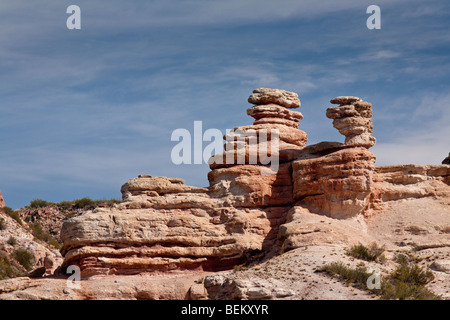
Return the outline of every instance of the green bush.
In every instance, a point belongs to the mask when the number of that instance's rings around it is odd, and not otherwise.
[[[34,264],[34,257],[32,253],[25,249],[16,249],[13,253],[14,258],[27,270],[30,271]]]
[[[34,222],[36,223],[30,224],[30,227],[33,235],[36,239],[41,240],[49,244],[54,246],[55,248],[60,249],[61,245],[57,240],[44,230],[39,222]]]
[[[58,207],[63,210],[67,210],[72,209],[73,205],[74,207],[74,202],[72,201],[62,201],[56,205],[58,206]]]
[[[367,289],[367,280],[372,274],[367,272],[367,269],[363,267],[358,267],[354,269],[347,267],[344,263],[340,262],[333,262],[322,267],[319,271],[324,272],[332,276],[336,276],[347,283],[361,289]]]
[[[30,224],[30,226],[33,236],[37,239],[47,242],[49,239],[50,235],[44,231],[40,223],[39,222],[35,222],[35,223]]]
[[[8,240],[7,241],[7,242],[9,245],[14,246],[17,244],[17,241],[15,237],[11,236],[10,236]]]
[[[6,228],[6,223],[4,219],[5,218],[0,217],[0,231],[3,230],[7,229]]]
[[[20,217],[18,212],[9,207],[5,207],[1,209],[3,212],[12,218],[16,221],[21,225],[23,224],[23,223]]]
[[[45,207],[52,205],[52,203],[41,199],[35,199],[31,201],[29,207],[35,209]]]
[[[317,271],[325,272],[330,275],[338,278],[353,286],[370,292],[379,296],[383,299],[394,300],[437,300],[441,298],[429,290],[424,286],[429,282],[435,278],[431,271],[420,268],[417,264],[406,262],[401,264],[390,274],[386,277],[381,277],[381,289],[368,289],[367,285],[367,281],[371,274],[366,271],[366,268],[359,267],[355,268],[350,268],[346,266],[341,262],[334,262],[324,266]]]
[[[383,261],[384,259],[383,253],[385,249],[383,248],[385,247],[379,247],[375,242],[368,247],[365,246],[361,244],[355,245],[347,249],[347,254],[350,256],[367,261],[375,261],[379,260]]]
[[[8,258],[5,253],[0,252],[0,280],[16,277],[21,275],[21,272],[16,268],[14,266]]]
[[[430,270],[426,269],[425,271],[416,264],[411,264],[403,263],[394,270],[391,276],[392,279],[403,282],[407,284],[414,285],[424,285],[433,280],[434,276]]]
[[[74,200],[74,204],[76,208],[83,209],[89,207],[91,207],[95,205],[94,201],[92,199],[85,197],[83,198]]]

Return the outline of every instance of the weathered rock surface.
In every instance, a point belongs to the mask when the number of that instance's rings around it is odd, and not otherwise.
[[[257,120],[263,118],[279,118],[297,122],[303,119],[303,115],[300,112],[291,110],[276,104],[267,104],[263,105],[257,105],[247,109],[247,114],[251,116]]]
[[[62,290],[65,299],[100,299],[105,297],[132,299],[350,299],[374,299],[364,291],[350,289],[315,271],[322,265],[337,259],[350,265],[359,263],[345,255],[345,248],[353,244],[377,242],[391,250],[389,263],[377,267],[388,270],[394,267],[393,251],[407,248],[425,254],[432,252],[435,262],[433,271],[440,280],[448,283],[447,262],[450,245],[450,165],[406,165],[375,167],[375,155],[367,150],[374,144],[371,104],[356,97],[346,96],[332,99],[331,103],[341,105],[327,109],[327,117],[334,119],[333,124],[346,138],[345,143],[328,141],[306,146],[307,134],[297,128],[302,114],[285,108],[300,107],[300,101],[295,93],[274,89],[256,89],[248,101],[256,105],[246,110],[255,120],[253,125],[236,128],[224,136],[225,152],[211,156],[208,188],[187,186],[182,179],[144,175],[129,180],[121,188],[123,202],[111,208],[98,208],[66,220],[61,231],[64,260],[62,271],[69,265],[78,265],[81,270],[83,289],[71,291],[63,288],[61,279],[48,279],[51,288],[44,297],[54,297]],[[0,283],[0,298],[36,298],[39,291],[29,277],[19,280]],[[449,288],[433,284],[436,290],[445,293]],[[120,295],[111,279],[120,284]],[[232,272],[220,272],[243,264]],[[190,280],[182,281],[184,273]]]
[[[404,165],[382,166],[376,167],[373,176],[374,186],[371,193],[370,205],[371,209],[377,210],[383,207],[387,203],[391,201],[395,201],[407,199],[415,199],[428,197],[442,199],[450,199],[450,167],[445,165],[415,165]],[[368,210],[366,214],[370,214],[371,210]]]
[[[296,108],[300,107],[300,101],[296,93],[278,89],[263,88],[259,88],[254,90],[252,95],[248,98],[248,102],[259,105],[272,104],[277,104],[287,108]]]
[[[6,207],[5,206],[5,202],[1,192],[0,193],[0,208]]]
[[[339,107],[331,107],[327,109],[326,117],[333,119],[333,125],[341,134],[345,136],[345,145],[359,147],[371,148],[375,144],[376,140],[372,135],[373,134],[372,113],[372,105],[364,100],[363,102],[359,97],[343,96],[332,99],[330,102],[334,104],[339,104]]]
[[[369,196],[373,187],[373,183],[372,179],[375,160],[375,156],[365,148],[360,147],[358,148],[346,148],[324,155],[293,161],[293,197],[298,200],[297,205],[301,205],[309,209],[314,212],[326,215],[335,218],[342,218],[351,217],[361,213],[369,204]]]
[[[282,253],[306,244],[315,245],[363,242],[365,237],[352,230],[343,220],[372,215],[382,209],[385,202],[404,199],[410,196],[444,197],[448,195],[448,166],[418,166],[413,170],[409,167],[375,168],[375,156],[367,150],[368,145],[348,143],[349,139],[360,139],[372,133],[371,104],[354,97],[338,97],[331,101],[341,106],[327,109],[327,116],[335,119],[334,124],[348,138],[345,144],[337,142],[323,142],[306,147],[307,136],[305,132],[279,123],[270,123],[272,118],[298,123],[302,115],[285,108],[294,106],[298,98],[295,94],[269,89],[257,89],[248,100],[256,104],[246,112],[257,120],[268,119],[269,123],[235,128],[224,136],[226,152],[211,157],[208,188],[193,187],[184,184],[182,179],[142,175],[127,182],[121,188],[124,202],[111,209],[97,209],[66,221],[61,234],[64,245],[62,252],[65,257],[64,266],[75,264],[81,267],[82,275],[87,277],[98,274],[133,274],[152,270],[164,271],[189,269],[215,271],[228,268],[248,260],[250,256],[278,246]],[[277,166],[273,167],[261,160],[261,150],[267,151],[266,156],[277,161]],[[411,183],[418,184],[416,190],[408,188]],[[278,150],[267,150],[274,144]],[[335,219],[345,219],[334,223]],[[278,134],[271,132],[275,128]]]

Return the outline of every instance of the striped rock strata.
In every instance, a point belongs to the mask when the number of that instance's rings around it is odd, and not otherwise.
[[[450,192],[450,166],[401,166],[375,167],[375,156],[367,149],[375,143],[372,133],[372,105],[354,97],[339,97],[330,101],[341,106],[327,109],[327,116],[334,119],[334,124],[346,137],[345,143],[327,142],[306,146],[307,134],[296,127],[303,116],[290,109],[300,107],[300,101],[295,93],[274,89],[256,89],[248,100],[254,105],[246,112],[256,120],[253,125],[236,128],[225,136],[225,152],[211,157],[209,163],[211,170],[208,174],[209,184],[207,188],[187,186],[182,179],[144,175],[131,179],[122,186],[123,203],[111,208],[98,208],[66,220],[60,233],[63,244],[64,266],[79,265],[84,277],[99,274],[128,274],[152,271],[165,271],[185,269],[218,270],[227,269],[272,250],[287,251],[309,243],[329,245],[347,243],[365,237],[349,236],[344,225],[335,228],[322,222],[374,215],[386,203],[412,197],[439,197],[448,199]],[[266,151],[266,156],[276,156],[277,166],[262,162],[261,151]]]

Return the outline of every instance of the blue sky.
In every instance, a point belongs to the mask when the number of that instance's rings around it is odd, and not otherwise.
[[[373,103],[374,135],[378,142],[371,150],[377,157],[377,165],[400,164],[439,164],[450,152],[450,5],[447,0],[421,1],[302,1],[298,0],[158,1],[47,1],[1,0],[0,6],[0,188],[9,207],[20,208],[36,198],[52,201],[69,200],[86,196],[96,199],[120,198],[120,185],[139,174],[161,175],[184,178],[189,185],[207,186],[208,165],[173,165],[169,154],[176,143],[170,140],[172,131],[178,128],[193,129],[194,120],[203,120],[203,129],[216,128],[224,130],[253,123],[246,114],[247,100],[253,89],[261,87],[278,88],[297,92],[302,102],[300,109],[304,116],[299,127],[308,133],[309,143],[344,140],[325,115],[330,99],[340,95],[355,95]],[[371,3],[381,7],[381,30],[368,30],[366,9]],[[76,3],[81,9],[81,30],[68,30],[66,7]]]

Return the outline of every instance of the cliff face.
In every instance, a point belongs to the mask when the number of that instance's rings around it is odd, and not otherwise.
[[[291,110],[301,106],[297,94],[277,89],[256,89],[248,99],[253,105],[246,113],[255,119],[253,125],[236,128],[224,137],[226,141],[225,152],[210,158],[209,187],[202,188],[185,185],[182,179],[143,175],[130,180],[122,186],[123,203],[111,208],[98,208],[65,221],[61,231],[63,244],[64,266],[79,265],[84,277],[100,274],[129,274],[150,271],[184,270],[189,269],[214,271],[231,268],[264,253],[292,250],[307,243],[346,244],[367,241],[361,232],[350,232],[345,223],[348,219],[371,216],[381,211],[388,202],[409,198],[444,198],[450,195],[450,166],[399,166],[375,167],[375,156],[367,149],[374,145],[371,104],[356,97],[338,97],[330,101],[338,106],[328,107],[327,116],[333,120],[333,124],[345,138],[345,143],[327,142],[306,146],[307,134],[298,128],[298,123],[303,117],[300,112]],[[278,158],[277,167],[265,162],[264,155]],[[319,217],[331,219],[333,227],[326,226]]]

